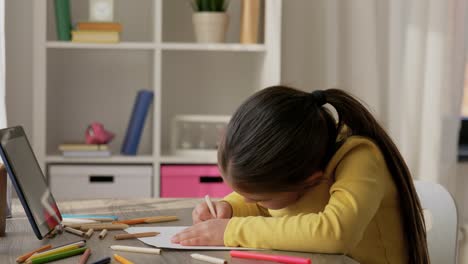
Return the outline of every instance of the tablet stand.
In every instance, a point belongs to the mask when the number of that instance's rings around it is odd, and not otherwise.
[[[6,222],[7,212],[6,214],[7,204],[7,198],[6,200],[7,192],[7,172],[3,164],[1,164],[0,167],[0,236],[4,236],[5,234]]]

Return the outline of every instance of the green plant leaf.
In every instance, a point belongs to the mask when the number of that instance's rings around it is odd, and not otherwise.
[[[201,11],[210,11],[210,0],[201,0],[200,12]]]
[[[190,0],[191,6],[192,4],[192,9],[196,12],[224,12],[226,11],[229,4],[229,0]]]

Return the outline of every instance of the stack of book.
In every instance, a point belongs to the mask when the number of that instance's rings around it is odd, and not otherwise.
[[[120,40],[120,32],[122,32],[122,26],[120,23],[110,22],[79,22],[71,33],[72,37],[72,42],[98,43],[118,43]]]
[[[65,144],[60,144],[58,148],[62,153],[63,157],[107,157],[111,155],[111,153],[107,145],[90,144],[78,143],[63,143]]]

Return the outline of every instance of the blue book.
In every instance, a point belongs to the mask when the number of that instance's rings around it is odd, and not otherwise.
[[[127,129],[126,133],[121,150],[121,153],[125,155],[136,155],[137,153],[138,147],[143,130],[146,117],[153,99],[153,92],[146,90],[140,90],[137,95]]]

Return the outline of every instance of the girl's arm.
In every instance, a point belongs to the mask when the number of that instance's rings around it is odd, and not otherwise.
[[[236,246],[325,253],[346,253],[353,249],[360,241],[368,225],[377,212],[385,193],[385,188],[390,176],[382,155],[376,146],[370,143],[359,145],[348,152],[337,167],[335,173],[336,181],[331,187],[330,191],[331,197],[323,212],[280,217],[235,217],[230,220],[224,234],[224,242],[226,246]]]
[[[222,200],[225,201],[231,205],[233,211],[232,216],[235,217],[258,216],[270,216],[267,209],[264,208],[255,203],[247,203],[242,196],[237,193],[234,192],[223,198],[225,199]]]

